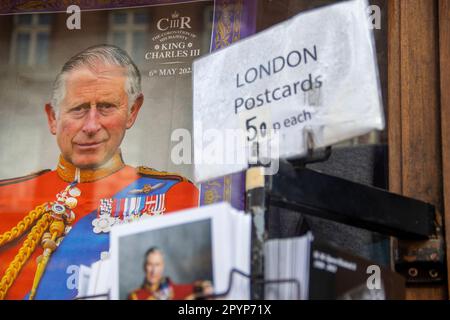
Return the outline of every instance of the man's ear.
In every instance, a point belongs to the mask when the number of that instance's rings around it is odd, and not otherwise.
[[[48,103],[45,106],[45,111],[47,115],[48,124],[51,134],[56,135],[57,129],[56,113],[55,112],[52,106]]]
[[[142,105],[144,100],[144,98],[142,94],[140,94],[136,99],[132,106],[131,107],[127,122],[126,127],[128,129],[130,129],[134,124],[137,118],[137,116]]]

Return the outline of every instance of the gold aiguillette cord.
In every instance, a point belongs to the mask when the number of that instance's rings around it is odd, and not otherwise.
[[[44,249],[43,255],[40,258],[38,264],[29,298],[30,300],[34,299],[37,289],[41,279],[52,253],[56,250],[57,247],[56,240],[61,237],[64,233],[65,229],[65,225],[64,221],[53,218],[49,228],[50,233],[46,233],[43,235],[41,243]]]
[[[0,281],[0,300],[4,299],[9,289],[13,284],[22,268],[30,256],[35,250],[42,236],[49,225],[50,216],[45,209],[46,205],[45,204],[37,207],[33,210],[15,227],[12,230],[5,233],[0,236],[0,247],[10,242],[24,234],[32,222],[36,221],[38,217],[40,218],[31,230],[23,244],[11,263],[9,265]],[[27,223],[24,221],[31,215],[35,215],[36,217]]]
[[[76,206],[77,202],[75,198],[80,195],[80,190],[75,187],[76,181],[67,187],[63,192],[56,194],[57,201],[40,205],[30,212],[14,227],[10,230],[0,235],[0,248],[20,237],[34,224],[17,254],[9,265],[0,281],[0,300],[4,299],[8,291],[15,281],[21,270],[40,242],[44,249],[43,255],[39,259],[38,264],[29,298],[30,300],[34,298],[41,279],[52,253],[57,249],[57,242],[65,233],[66,226],[71,224],[75,217],[72,209]]]

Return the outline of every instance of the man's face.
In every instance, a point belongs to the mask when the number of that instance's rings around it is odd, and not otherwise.
[[[146,277],[147,281],[151,284],[155,284],[159,283],[163,276],[164,270],[164,260],[162,254],[158,251],[154,251],[147,256],[145,271],[146,271]]]
[[[59,113],[56,117],[53,109],[47,104],[46,108],[51,134],[56,135],[58,145],[64,158],[79,168],[96,168],[106,163],[118,150],[127,129],[132,127],[134,123],[143,100],[142,96],[136,100],[132,107],[128,109],[128,98],[125,89],[126,74],[124,67],[105,65],[100,63],[94,71],[85,67],[77,68],[66,75],[65,90],[65,96],[59,107]]]

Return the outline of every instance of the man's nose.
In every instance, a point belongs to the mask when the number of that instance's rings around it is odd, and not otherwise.
[[[86,118],[82,129],[84,133],[89,134],[87,135],[92,135],[96,133],[101,129],[101,125],[99,121],[99,116],[97,111],[96,108],[90,108]]]

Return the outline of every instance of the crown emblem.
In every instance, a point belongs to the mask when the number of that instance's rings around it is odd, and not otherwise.
[[[179,17],[179,13],[176,11],[174,11],[171,16],[172,16],[173,19],[175,19]]]

